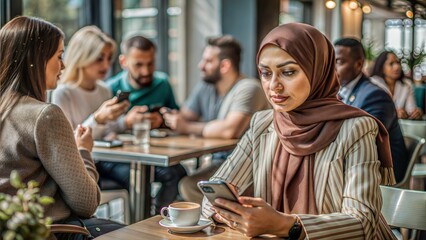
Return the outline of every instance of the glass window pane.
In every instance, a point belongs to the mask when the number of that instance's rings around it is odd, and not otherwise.
[[[141,35],[150,39],[157,43],[158,32],[157,31],[157,19],[159,12],[157,7],[158,3],[158,0],[124,0],[118,1],[116,0],[116,12],[115,16],[117,29],[117,34],[115,35],[124,38],[133,35]]]
[[[53,23],[59,27],[63,30],[66,36],[65,42],[67,43],[71,36],[82,26],[83,12],[82,8],[83,0],[36,0],[38,1],[30,0],[23,0],[23,15],[38,17],[42,18]],[[58,10],[58,6],[60,6],[60,10]]]

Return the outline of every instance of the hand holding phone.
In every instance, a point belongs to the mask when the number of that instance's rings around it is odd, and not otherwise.
[[[130,92],[126,92],[124,91],[118,90],[116,95],[117,99],[117,103],[119,103],[125,100],[127,100],[128,102],[129,98]]]
[[[238,195],[233,192],[228,185],[228,184],[222,181],[199,181],[197,185],[206,198],[214,205],[217,198],[221,198],[236,202],[238,202]]]

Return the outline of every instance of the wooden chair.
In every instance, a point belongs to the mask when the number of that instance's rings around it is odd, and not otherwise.
[[[405,174],[403,180],[394,185],[393,187],[409,189],[410,180],[412,175],[412,170],[415,164],[419,158],[419,155],[421,150],[425,144],[426,140],[425,139],[410,135],[404,135],[404,141],[406,146],[409,153],[409,163]]]
[[[52,235],[56,233],[68,233],[81,234],[86,237],[87,237],[91,236],[90,232],[85,228],[84,227],[68,224],[53,224],[49,227],[51,227],[51,233]]]
[[[401,189],[393,187],[384,186],[380,186],[382,195],[383,203],[381,211],[388,224],[394,227],[418,230],[426,230],[426,192],[413,190]],[[403,239],[401,234],[397,231],[393,230],[398,239]],[[410,239],[416,239],[416,231],[413,231],[412,238]]]

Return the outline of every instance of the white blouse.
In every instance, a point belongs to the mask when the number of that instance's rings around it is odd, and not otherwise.
[[[403,79],[403,81],[396,81],[393,96],[389,89],[383,78],[382,78],[378,76],[374,76],[370,78],[372,82],[380,87],[390,94],[394,102],[396,109],[405,109],[405,110],[409,115],[417,108],[414,95],[414,90],[411,82],[407,79]]]

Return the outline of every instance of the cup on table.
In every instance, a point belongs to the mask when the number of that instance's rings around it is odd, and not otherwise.
[[[142,145],[146,146],[149,145],[150,139],[150,135],[151,123],[149,119],[145,119],[140,122],[138,122],[133,124],[133,144],[136,145]]]
[[[167,219],[177,226],[193,226],[197,224],[200,218],[201,210],[200,204],[191,202],[178,202],[170,204],[168,207],[163,207],[160,212],[162,217],[165,219]]]

